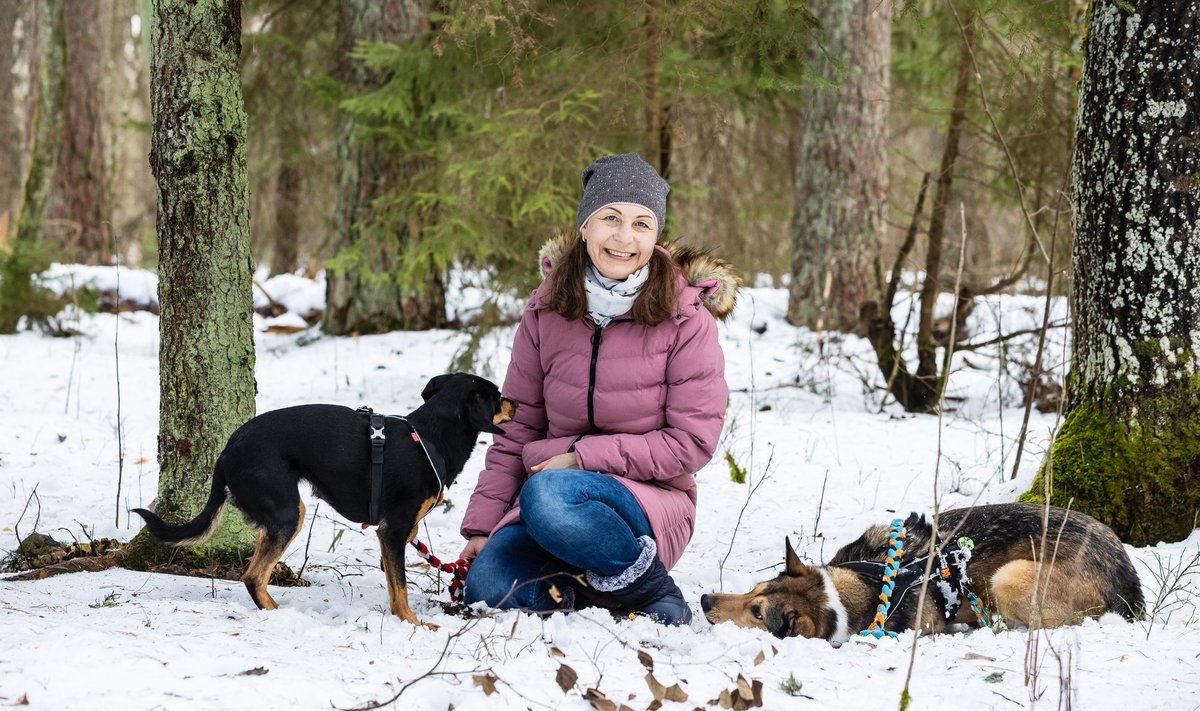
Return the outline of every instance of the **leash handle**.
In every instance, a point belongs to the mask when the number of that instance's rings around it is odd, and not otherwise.
[[[417,551],[419,555],[433,567],[447,573],[452,574],[453,578],[448,587],[451,602],[458,602],[462,601],[464,583],[471,564],[468,560],[460,558],[453,563],[445,563],[432,554],[429,548],[423,543],[415,539],[410,543]]]

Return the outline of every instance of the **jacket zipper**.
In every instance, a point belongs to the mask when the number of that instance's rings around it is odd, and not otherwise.
[[[602,328],[599,324],[594,324],[594,332],[591,341],[592,347],[591,354],[587,405],[588,421],[592,431],[599,432],[594,419],[594,394],[596,383],[596,373],[598,354],[602,338]]]

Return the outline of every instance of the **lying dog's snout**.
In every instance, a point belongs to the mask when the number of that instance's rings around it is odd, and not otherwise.
[[[710,611],[712,607],[713,603],[713,596],[709,594],[702,594],[700,600],[702,611],[706,613]]]

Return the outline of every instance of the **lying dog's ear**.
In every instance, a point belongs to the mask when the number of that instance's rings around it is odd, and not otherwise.
[[[454,374],[444,374],[433,377],[426,385],[421,394],[423,402],[426,402],[439,391],[445,384],[447,380],[451,378]]]
[[[791,576],[801,576],[808,573],[812,570],[802,563],[799,557],[794,550],[790,542],[790,538],[785,536],[785,544],[786,548],[785,559],[785,574]]]
[[[486,432],[494,434],[505,434],[504,430],[498,426],[497,421],[503,422],[511,419],[515,406],[512,402],[501,398],[498,405],[494,397],[489,397],[483,393],[477,391],[472,393],[466,406],[468,422],[479,432]]]

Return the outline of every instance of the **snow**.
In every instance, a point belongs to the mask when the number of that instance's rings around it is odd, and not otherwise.
[[[880,411],[880,379],[869,344],[855,337],[811,332],[785,324],[786,292],[765,287],[745,290],[736,314],[720,328],[732,397],[718,455],[699,475],[700,499],[696,534],[674,573],[697,615],[688,628],[665,628],[646,620],[615,621],[598,609],[542,619],[509,611],[469,619],[445,614],[446,584],[409,551],[409,597],[418,616],[439,628],[414,627],[390,616],[374,532],[360,530],[309,497],[310,524],[283,558],[313,585],[272,589],[280,610],[259,612],[240,583],[119,570],[58,576],[36,582],[0,582],[0,706],[27,701],[32,709],[173,709],[352,708],[391,701],[405,709],[590,709],[589,689],[636,710],[655,700],[639,652],[652,659],[654,679],[666,687],[678,684],[687,701],[662,700],[662,709],[715,708],[720,694],[759,681],[764,709],[897,707],[915,638],[855,638],[838,649],[820,640],[785,639],[703,620],[697,600],[705,591],[744,591],[779,570],[787,535],[804,558],[820,563],[867,526],[915,510],[1011,500],[1029,486],[1055,424],[1054,416],[1034,413],[1016,479],[1010,480],[1022,414],[1016,368],[1002,368],[993,349],[958,355],[950,389],[955,409],[941,417],[907,415],[891,403]],[[0,554],[35,529],[62,540],[110,537],[127,540],[140,528],[126,509],[150,504],[156,490],[158,319],[146,311],[76,316],[81,337],[56,339],[29,332],[0,337]],[[1200,655],[1199,581],[1194,566],[1178,585],[1160,582],[1200,553],[1200,530],[1184,541],[1131,549],[1148,599],[1168,598],[1154,618],[1140,623],[1088,623],[1045,633],[975,631],[918,639],[910,688],[914,709],[1108,708],[1195,709]],[[301,403],[330,402],[407,414],[428,378],[445,370],[466,337],[451,330],[341,338],[265,331],[272,322],[256,316],[258,411]],[[442,558],[453,559],[463,544],[456,531],[486,449],[480,446],[449,494],[451,505],[426,517],[419,536]],[[1036,297],[1004,296],[983,302],[969,320],[977,339],[1038,324],[1044,302]],[[291,275],[262,282],[272,298],[292,310],[285,323],[321,304],[322,282]],[[117,287],[116,269],[55,266],[53,280]],[[480,374],[503,377],[512,328],[489,336]],[[157,280],[148,272],[122,269],[119,287],[124,298],[153,297]],[[480,280],[464,278],[450,300],[458,316],[479,306]],[[1032,335],[1009,345],[1010,359],[1032,360],[1035,343]],[[1052,332],[1046,363],[1063,363],[1065,334]],[[725,452],[750,473],[747,485],[731,482]],[[578,675],[565,693],[555,679],[564,665]],[[900,324],[911,303],[896,305]]]

